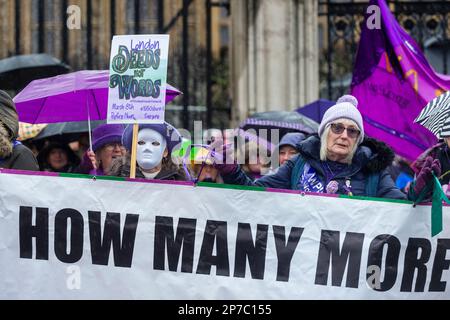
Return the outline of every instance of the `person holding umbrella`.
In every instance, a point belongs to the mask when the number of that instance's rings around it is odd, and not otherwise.
[[[159,124],[139,124],[136,157],[137,166],[136,167],[136,178],[167,180],[179,180],[183,181],[187,180],[186,174],[182,168],[174,163],[171,158],[171,154],[174,147],[181,143],[181,137],[175,128],[166,122]],[[115,176],[126,177],[130,177],[132,137],[133,125],[128,125],[125,129],[122,138],[122,143],[128,152],[125,156],[113,160],[110,175]]]
[[[357,98],[348,95],[340,98],[334,106],[328,109],[324,115],[319,127],[319,136],[311,136],[296,146],[300,154],[287,161],[275,174],[263,177],[254,182],[245,175],[237,164],[230,162],[231,158],[226,158],[224,163],[215,163],[226,183],[261,186],[284,189],[293,189],[307,192],[328,193],[376,197],[398,199],[406,199],[406,195],[397,188],[387,170],[394,157],[392,150],[383,142],[364,137],[364,129],[362,117],[357,108]],[[440,174],[439,164],[435,162],[427,163],[417,178],[414,191],[419,192],[432,178],[432,173]],[[226,152],[225,146],[225,154],[229,156],[230,152]]]
[[[92,145],[92,150],[86,151],[83,157],[83,160],[80,165],[75,172],[96,175],[108,175],[109,173],[114,159],[124,156],[126,151],[122,144],[122,136],[124,129],[123,125],[119,124],[102,124],[92,131],[92,136],[93,140]]]
[[[450,98],[450,91],[448,91],[431,100],[424,108],[415,120],[415,122],[420,124],[429,130],[439,139],[438,143],[426,150],[412,163],[411,167],[417,175],[430,161],[438,161],[440,164],[443,172],[442,176],[436,175],[440,182],[446,195],[450,197],[450,190],[448,190],[448,185],[450,181]]]
[[[438,163],[442,170],[436,174],[435,174],[439,181],[446,195],[450,197],[450,189],[449,191],[448,186],[450,179],[450,152],[449,148],[450,142],[450,137],[445,137],[435,145],[428,149],[417,158],[411,165],[411,167],[416,175],[423,171],[425,167],[429,166],[429,163]],[[406,187],[406,190],[409,190],[412,184],[411,184]],[[442,171],[444,174],[440,175]],[[427,199],[430,195],[429,193]]]
[[[15,139],[18,137],[19,127],[18,115],[13,101],[9,95],[4,91],[0,90],[0,168],[26,170],[39,171],[39,167],[35,157],[30,149],[29,149],[18,141]]]

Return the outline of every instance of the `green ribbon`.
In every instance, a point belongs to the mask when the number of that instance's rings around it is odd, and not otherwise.
[[[433,183],[434,181],[432,200],[431,225],[432,237],[440,233],[443,229],[442,205],[442,201],[444,201],[448,204],[450,204],[450,200],[447,197],[443,191],[442,187],[437,177],[433,173]]]

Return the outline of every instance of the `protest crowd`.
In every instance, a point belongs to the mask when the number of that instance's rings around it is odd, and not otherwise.
[[[336,99],[327,101],[326,107],[319,116],[308,116],[305,106],[286,111],[286,118],[280,120],[282,111],[248,114],[246,119],[233,128],[213,127],[202,129],[198,136],[167,121],[165,106],[184,93],[167,83],[168,35],[129,35],[113,36],[110,70],[81,70],[35,80],[14,94],[0,87],[0,173],[37,176],[70,177],[106,181],[104,194],[118,192],[110,184],[129,180],[140,183],[140,189],[130,197],[159,186],[164,197],[169,197],[168,189],[179,185],[198,186],[221,188],[264,191],[268,200],[276,192],[299,196],[312,195],[325,200],[313,203],[319,231],[304,217],[307,231],[320,233],[319,250],[318,267],[314,285],[327,285],[329,257],[341,253],[322,248],[324,234],[339,241],[339,232],[346,233],[342,246],[356,246],[355,250],[342,251],[343,261],[358,251],[361,259],[364,237],[371,237],[367,259],[372,259],[393,237],[387,232],[380,245],[377,241],[385,235],[374,235],[356,228],[332,230],[332,215],[322,214],[322,204],[335,199],[378,201],[387,206],[397,204],[417,205],[432,202],[432,236],[442,231],[442,205],[450,195],[450,79],[433,72],[413,40],[392,21],[385,17],[384,23],[394,30],[391,42],[397,44],[386,48],[388,35],[378,36],[369,41],[367,28],[362,33],[350,89]],[[102,202],[102,193],[92,194],[92,208],[82,207],[89,219],[77,214],[76,208],[62,208],[54,224],[55,229],[71,219],[71,230],[77,227],[75,217],[82,217],[79,230],[69,242],[78,240],[79,261],[88,240],[83,236],[84,224],[88,225],[93,264],[110,266],[108,241],[113,242],[114,266],[131,268],[134,243],[139,213],[128,211],[122,240],[129,245],[119,246],[120,232],[109,233],[104,247],[97,238],[100,234],[100,210],[107,211],[105,229],[121,225],[119,210],[129,210],[117,199],[117,213]],[[172,214],[180,220],[175,230],[173,217],[156,212],[154,222],[154,270],[166,271],[165,258],[167,252],[168,270],[176,272],[180,260],[181,272],[192,272],[197,217],[186,218],[180,213]],[[186,206],[204,206],[206,225],[196,273],[209,275],[214,264],[218,275],[230,276],[227,243],[219,251],[220,243],[227,242],[227,221],[218,221],[210,203],[194,203],[190,198]],[[266,246],[261,240],[267,233],[259,220],[254,243],[251,228],[247,217],[236,222],[235,278],[246,277],[247,256],[253,279],[263,279]],[[278,220],[272,228],[278,263],[276,281],[289,281],[289,269],[283,271],[283,264],[290,266],[286,253],[291,249],[291,258],[305,226],[292,225],[288,236]],[[39,221],[30,223],[32,214],[49,215],[49,209],[39,205],[20,205],[20,227],[30,225],[28,231],[20,229],[20,259],[32,259],[31,238],[42,236],[37,232]],[[55,254],[62,263],[70,260],[75,251],[66,250],[67,238],[64,228],[55,232]],[[439,287],[440,266],[448,266],[442,242],[438,242],[436,266],[431,287]],[[410,80],[408,67],[427,75],[419,78],[421,92]],[[47,243],[34,251],[47,250],[43,260],[48,259],[48,228],[44,231]],[[403,104],[394,96],[395,90],[412,99]],[[409,261],[419,271],[424,255]],[[415,238],[409,235],[401,239],[409,247]],[[364,212],[363,205],[353,203],[353,212]],[[358,280],[349,278],[347,287],[357,287]],[[180,188],[175,192],[201,192],[195,189]],[[246,207],[238,197],[228,210],[234,205]],[[173,205],[183,206],[184,199],[174,199]],[[349,274],[359,274],[359,264],[355,267]],[[308,104],[318,110],[317,100]],[[68,129],[69,125],[82,127],[75,130]],[[341,217],[338,226],[347,222]],[[435,219],[438,208],[441,215]],[[57,242],[61,236],[66,242]],[[88,186],[95,189],[100,184]],[[217,255],[212,254],[215,245]]]
[[[183,139],[175,128],[167,122],[160,124],[144,124],[139,126],[136,159],[136,178],[222,183],[300,190],[310,192],[353,195],[386,198],[416,200],[432,181],[433,174],[440,178],[442,169],[449,168],[447,138],[417,159],[412,166],[401,166],[394,161],[396,156],[385,142],[365,136],[362,117],[358,109],[358,101],[354,96],[345,95],[326,111],[316,133],[306,135],[301,132],[292,132],[284,135],[276,147],[263,153],[260,149],[268,147],[262,138],[243,139],[241,155],[235,155],[235,146],[225,140],[226,133],[216,129],[215,135],[198,148],[181,157],[174,154],[174,148],[182,148]],[[33,142],[26,140],[22,142],[17,141],[19,123],[14,103],[6,92],[1,92],[2,132],[4,168],[10,169],[105,175],[126,177],[130,175],[132,137],[132,125],[102,124],[92,131],[92,149],[86,148],[79,157],[69,144],[48,140],[35,156],[25,144]],[[399,185],[395,181],[401,173],[408,182]],[[447,186],[449,175],[442,182]]]

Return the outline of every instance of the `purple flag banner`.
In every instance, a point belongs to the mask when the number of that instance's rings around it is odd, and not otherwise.
[[[367,14],[362,29],[361,37],[355,63],[351,93],[359,100],[359,108],[363,116],[365,131],[367,135],[384,141],[390,145],[396,153],[412,161],[427,148],[436,142],[436,137],[421,125],[414,123],[414,119],[418,116],[427,103],[437,96],[450,89],[450,77],[436,73],[430,65],[414,40],[398,23],[384,0],[371,0],[369,6],[371,14]],[[377,13],[380,13],[380,24],[378,29],[376,24],[371,25]]]

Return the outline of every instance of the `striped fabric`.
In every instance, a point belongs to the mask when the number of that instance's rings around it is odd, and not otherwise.
[[[249,118],[247,119],[241,123],[240,128],[242,128],[248,125],[263,126],[261,127],[271,128],[269,127],[278,128],[293,129],[305,132],[309,134],[314,132],[314,130],[301,123],[296,123],[277,121],[259,119]]]
[[[415,122],[422,125],[429,130],[439,138],[450,136],[450,91],[447,91],[429,102],[421,112],[415,120]]]

